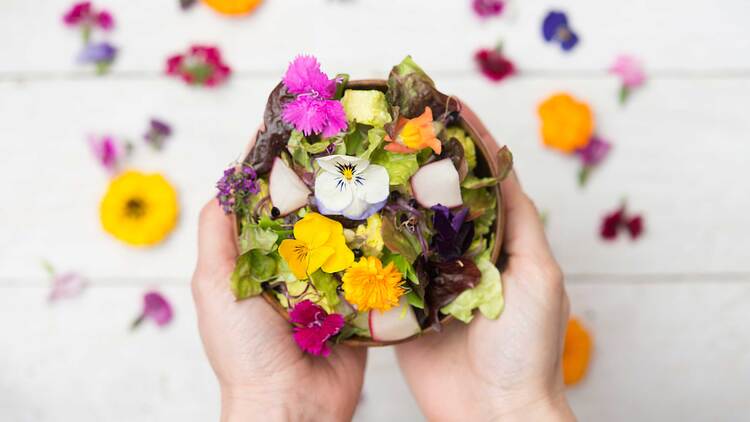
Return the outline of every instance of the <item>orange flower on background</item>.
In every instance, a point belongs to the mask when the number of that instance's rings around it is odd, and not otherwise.
[[[568,323],[566,336],[564,344],[563,357],[562,361],[564,381],[566,385],[573,385],[579,382],[585,376],[591,356],[592,348],[592,339],[590,334],[576,318],[571,318]]]
[[[247,14],[257,7],[261,2],[261,0],[202,0],[206,5],[218,12],[227,15],[235,15],[235,16]]]
[[[551,96],[541,103],[538,108],[538,114],[541,120],[541,132],[543,143],[548,146],[566,153],[572,153],[576,150],[586,146],[593,135],[594,123],[592,112],[586,103],[580,102],[570,95],[565,93],[560,93]]]
[[[431,107],[425,107],[423,114],[413,119],[407,119],[400,116],[396,126],[396,139],[391,139],[388,135],[384,139],[389,143],[383,148],[388,151],[398,153],[414,153],[425,148],[430,147],[437,154],[441,153],[441,144],[435,133],[433,125],[433,117]]]

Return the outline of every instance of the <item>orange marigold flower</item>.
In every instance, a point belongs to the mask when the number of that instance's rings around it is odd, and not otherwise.
[[[570,154],[587,145],[592,136],[594,127],[594,121],[592,113],[588,105],[565,93],[561,93],[550,96],[538,106],[538,114],[541,120],[541,134],[544,144]]]
[[[249,13],[261,3],[261,0],[202,0],[206,5],[218,12],[227,15],[243,15]]]
[[[592,348],[592,339],[589,333],[577,319],[571,318],[568,323],[567,332],[564,344],[563,357],[562,361],[564,381],[566,385],[573,385],[579,382],[585,376],[591,356]]]
[[[436,154],[440,154],[442,149],[441,142],[436,136],[433,124],[433,115],[430,107],[425,107],[423,114],[415,118],[409,119],[399,117],[396,127],[396,140],[387,135],[384,139],[388,142],[383,149],[391,152],[400,153],[414,153],[428,147],[432,149]]]
[[[359,312],[365,312],[375,309],[382,311],[386,311],[398,305],[399,299],[405,292],[402,286],[403,282],[402,274],[397,270],[393,262],[383,267],[382,262],[377,257],[371,256],[362,258],[347,269],[342,279],[342,285],[346,300],[357,307]]]

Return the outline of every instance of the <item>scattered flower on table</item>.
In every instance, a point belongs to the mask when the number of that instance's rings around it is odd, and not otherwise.
[[[474,11],[479,17],[484,18],[495,16],[502,14],[505,8],[506,4],[506,0],[472,0],[472,7]]]
[[[592,136],[594,128],[594,119],[591,110],[587,104],[578,100],[567,93],[558,93],[547,98],[539,105],[538,109],[541,125],[541,134],[543,142],[546,146],[557,149],[565,153],[570,154],[586,146],[589,142]]]
[[[203,3],[215,11],[225,15],[236,16],[244,15],[249,13],[259,6],[262,0],[202,0]]]
[[[260,191],[260,187],[257,181],[257,174],[253,168],[244,164],[239,167],[233,166],[226,169],[223,175],[216,185],[218,191],[216,196],[225,213],[227,214],[234,213],[241,214],[240,210],[248,203],[252,195],[256,194]]]
[[[344,325],[344,317],[336,313],[329,314],[321,307],[309,300],[303,300],[295,305],[289,312],[290,320],[294,325],[293,331],[294,331],[293,337],[298,346],[305,352],[317,356],[328,356],[330,353],[330,349],[326,343],[330,338],[338,333]]]
[[[135,319],[131,326],[132,329],[137,328],[144,320],[149,319],[153,321],[157,326],[161,327],[165,326],[171,322],[173,318],[173,310],[171,305],[164,295],[156,291],[149,291],[143,295],[143,308],[140,315]]]
[[[205,45],[192,45],[185,54],[178,54],[171,56],[167,59],[165,73],[170,76],[179,77],[188,84],[195,85],[213,87],[220,85],[231,75],[231,68],[223,61],[221,53],[218,47]]]
[[[603,217],[600,229],[600,236],[607,241],[616,239],[620,231],[624,229],[629,233],[630,237],[634,240],[640,237],[644,230],[644,224],[642,214],[632,215],[627,213],[625,200],[619,208],[607,214]]]
[[[104,42],[87,44],[78,56],[79,63],[94,64],[96,68],[96,73],[100,75],[107,73],[110,67],[116,58],[117,48],[106,42]]]
[[[542,26],[542,33],[545,41],[550,42],[559,43],[563,51],[569,51],[577,45],[579,41],[579,38],[577,34],[569,25],[567,16],[564,12],[558,11],[550,11],[544,19]]]
[[[613,65],[609,68],[609,72],[619,76],[622,82],[619,94],[619,100],[621,104],[625,103],[634,89],[639,87],[645,82],[646,76],[641,64],[637,59],[632,56],[626,55],[619,55],[616,59]]]
[[[334,273],[342,271],[350,266],[354,260],[354,253],[347,247],[342,224],[320,214],[312,212],[307,214],[293,226],[294,239],[283,239],[278,249],[279,253],[284,259],[298,280],[305,280],[311,274],[320,269],[327,273]]]
[[[391,152],[408,154],[417,152],[426,148],[431,148],[435,154],[440,154],[442,150],[442,144],[436,135],[433,123],[433,115],[430,107],[425,107],[424,112],[419,116],[410,120],[400,116],[395,128],[396,138],[392,139],[387,133],[385,137],[386,144],[384,149]]]
[[[611,149],[611,144],[603,138],[594,135],[589,141],[587,145],[576,150],[575,153],[581,160],[581,167],[578,176],[579,185],[584,186],[588,180],[591,171],[603,161],[609,153]]]
[[[97,137],[93,136],[89,138],[89,144],[92,152],[101,166],[111,174],[116,173],[119,169],[122,159],[127,155],[127,149],[121,145],[112,137],[108,135],[107,136]]]
[[[306,136],[313,134],[320,134],[324,137],[331,137],[347,129],[347,118],[343,106],[339,101],[333,100],[338,81],[330,78],[320,70],[320,65],[316,58],[312,56],[299,55],[291,62],[283,78],[283,83],[289,92],[296,95],[295,100],[285,103],[282,116],[284,121],[292,125]]]
[[[480,49],[475,55],[475,60],[478,65],[481,72],[485,76],[491,81],[498,82],[516,73],[515,64],[505,57],[502,51],[502,45],[498,45],[495,49]]]
[[[149,128],[143,137],[147,144],[160,151],[166,141],[172,134],[172,128],[168,123],[156,118],[151,118],[149,124]]]
[[[369,163],[369,161],[362,158],[342,155],[330,155],[316,160],[320,168],[315,179],[315,200],[321,213],[328,215],[341,215],[353,220],[364,220],[383,208],[389,194],[389,174],[383,166]]]
[[[44,261],[43,265],[45,269],[51,277],[52,284],[48,299],[50,302],[54,302],[60,299],[71,298],[79,295],[88,284],[88,280],[80,274],[76,272],[70,271],[62,273],[57,273],[49,262]]]
[[[197,2],[197,0],[179,0],[180,7],[184,10],[187,10],[193,7]]]
[[[95,10],[90,2],[82,2],[74,4],[63,16],[64,23],[68,26],[80,29],[82,35],[83,47],[77,58],[78,62],[84,64],[95,64],[97,74],[101,75],[106,73],[116,58],[117,48],[105,41],[92,41],[93,29],[99,29],[105,31],[111,30],[114,26],[114,17],[106,10]]]
[[[572,385],[576,384],[582,380],[586,374],[589,364],[593,347],[592,337],[579,320],[574,317],[569,320],[564,345],[562,364],[563,370],[564,381],[566,385]]]
[[[167,237],[175,227],[179,213],[179,206],[175,189],[161,174],[146,174],[133,170],[122,173],[112,180],[100,205],[100,219],[104,230],[119,240],[131,246],[151,246],[159,243]]]
[[[357,307],[358,312],[366,312],[372,310],[385,311],[398,306],[400,297],[405,293],[403,276],[392,261],[384,266],[379,258],[373,256],[365,257],[354,263],[347,269],[342,278],[342,286],[346,300]]]

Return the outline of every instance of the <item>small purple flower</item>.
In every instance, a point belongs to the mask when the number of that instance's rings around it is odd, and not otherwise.
[[[542,27],[542,33],[546,42],[556,42],[560,43],[561,47],[564,51],[568,51],[577,45],[579,39],[577,35],[568,24],[568,19],[564,12],[558,11],[550,11],[544,19]]]
[[[582,165],[578,175],[579,186],[584,186],[588,180],[591,170],[602,162],[606,157],[611,149],[611,144],[605,140],[594,135],[590,140],[588,144],[584,147],[575,151],[575,153],[581,160]]]
[[[160,327],[162,327],[170,323],[173,317],[173,312],[172,307],[166,298],[161,294],[155,291],[149,291],[143,297],[143,309],[140,315],[133,323],[131,328],[134,329],[138,327],[146,318],[150,319]]]
[[[470,246],[474,236],[474,223],[466,220],[469,210],[467,207],[462,208],[455,214],[450,211],[450,209],[442,205],[438,204],[430,208],[434,211],[433,222],[433,226],[435,233],[432,242],[441,257],[448,260],[457,258],[464,254]]]
[[[111,136],[105,136],[100,138],[92,137],[89,138],[89,145],[94,155],[99,162],[108,172],[113,173],[117,170],[119,161],[123,156],[125,152]]]
[[[473,0],[472,5],[473,9],[477,15],[483,18],[500,15],[503,11],[505,7],[505,0]]]
[[[252,195],[256,194],[260,191],[260,187],[257,181],[257,174],[253,168],[243,164],[239,170],[235,167],[231,167],[225,170],[223,175],[216,185],[218,191],[216,196],[225,213],[227,214],[238,211],[242,206],[247,205]]]
[[[81,63],[93,63],[97,64],[104,63],[108,64],[115,60],[117,48],[106,42],[102,42],[100,43],[95,43],[87,44],[79,55],[77,60]]]
[[[148,131],[144,134],[144,138],[147,143],[159,151],[162,148],[167,138],[171,136],[172,130],[170,125],[165,122],[153,117],[150,121]]]
[[[56,273],[50,263],[44,261],[43,265],[51,277],[52,284],[48,299],[51,303],[60,299],[71,298],[79,295],[88,284],[88,280],[79,274],[71,271],[60,274]]]

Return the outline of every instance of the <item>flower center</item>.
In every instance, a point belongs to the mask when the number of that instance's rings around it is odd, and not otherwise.
[[[146,211],[146,207],[144,201],[139,198],[131,198],[126,202],[125,207],[125,215],[130,218],[138,219],[144,216]]]
[[[347,181],[351,181],[354,177],[354,173],[356,169],[356,165],[350,164],[351,163],[343,164],[339,163],[338,165],[337,163],[337,168],[342,177]]]
[[[296,245],[293,250],[297,260],[301,262],[305,260],[307,257],[309,251],[307,247],[303,245]]]

